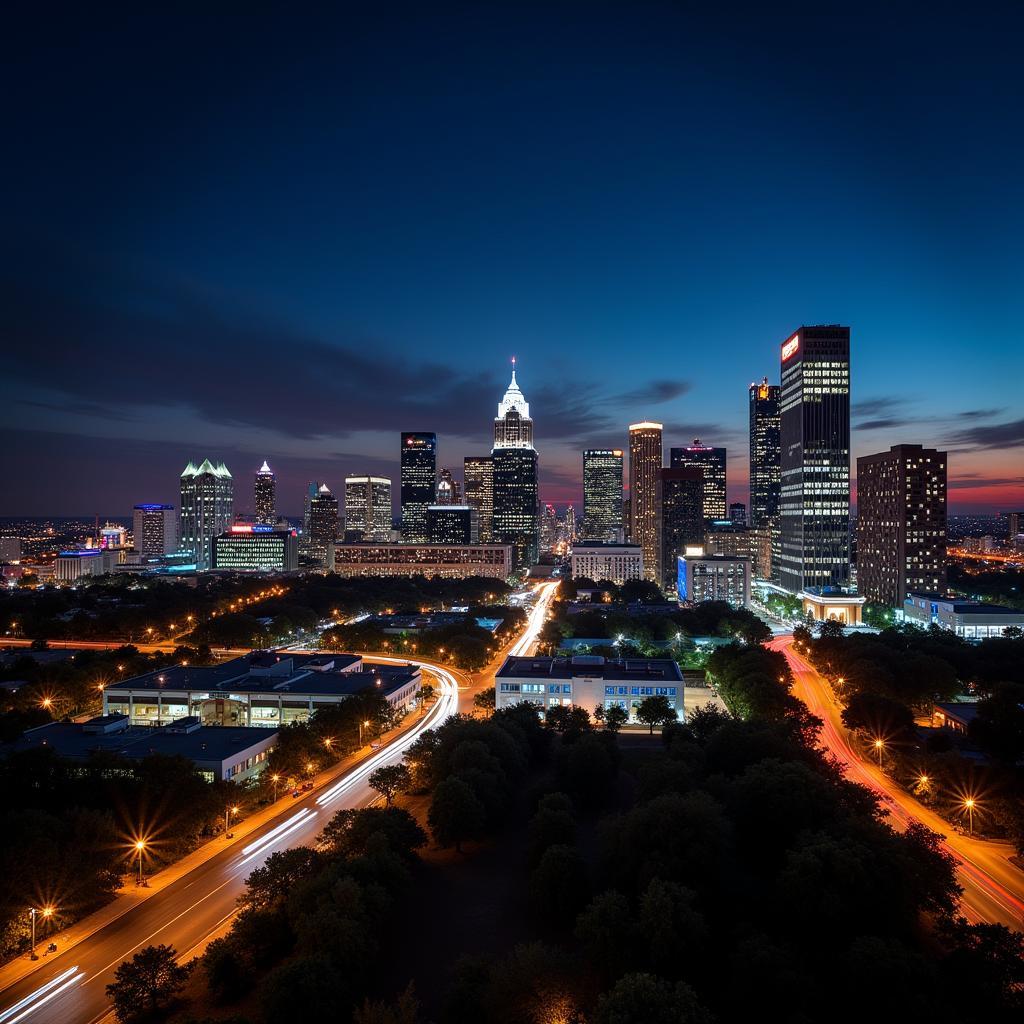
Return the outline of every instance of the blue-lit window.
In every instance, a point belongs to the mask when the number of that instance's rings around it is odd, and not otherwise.
[[[560,694],[561,690],[560,684],[550,684],[547,691],[551,694]]]
[[[629,687],[623,686],[618,686],[617,689],[617,694],[620,696],[627,696],[629,692]]]
[[[613,686],[609,686],[605,685],[605,696],[615,696],[617,687]]]
[[[563,684],[562,691],[565,694],[572,694],[572,688],[571,684]]]
[[[520,692],[520,685],[513,683],[501,683],[500,688],[501,692],[517,693]]]

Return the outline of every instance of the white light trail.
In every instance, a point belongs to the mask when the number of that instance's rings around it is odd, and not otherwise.
[[[78,966],[66,970],[0,1014],[0,1024],[15,1024],[47,1003],[83,977]]]

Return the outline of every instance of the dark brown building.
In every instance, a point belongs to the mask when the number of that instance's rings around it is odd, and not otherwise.
[[[947,495],[947,456],[944,452],[912,444],[893,446],[890,451],[857,458],[857,580],[859,593],[870,602],[901,608],[908,591],[944,592],[946,586]]]

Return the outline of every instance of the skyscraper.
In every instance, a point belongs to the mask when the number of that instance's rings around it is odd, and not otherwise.
[[[514,359],[511,382],[498,406],[498,414],[494,421],[494,446],[492,450],[493,474],[493,516],[492,537],[495,543],[512,545],[515,569],[521,570],[536,562],[539,554],[538,493],[538,456],[533,444],[533,425],[528,404],[516,381]]]
[[[479,543],[477,510],[467,505],[445,504],[428,506],[428,521],[429,543],[433,545],[474,545]]]
[[[848,583],[850,555],[850,335],[849,327],[825,325],[801,327],[781,345],[781,416],[780,585],[794,593],[810,587],[842,587]]]
[[[173,506],[164,504],[136,504],[133,511],[133,537],[135,550],[145,557],[160,557],[175,552],[178,548],[178,527]]]
[[[700,466],[662,469],[659,476],[660,544],[661,561],[659,583],[665,590],[672,590],[677,578],[677,558],[685,553],[686,546],[702,545],[704,540],[704,511],[706,507],[704,492],[707,481]]]
[[[382,542],[390,539],[392,526],[391,479],[373,476],[350,476],[345,479],[345,502],[346,532],[356,531],[364,541]]]
[[[338,533],[339,513],[339,502],[325,483],[320,485],[316,494],[310,501],[309,526],[308,536],[305,548],[309,557],[329,567],[333,561],[334,544]]]
[[[727,452],[725,448],[702,445],[700,439],[695,439],[693,445],[684,447],[672,447],[670,454],[670,467],[675,468],[700,468],[704,475],[704,518],[710,520],[726,519]]]
[[[310,522],[311,502],[318,494],[322,483],[318,481],[309,481],[304,492],[303,517],[303,542],[301,546],[304,548],[310,532]]]
[[[645,576],[656,583],[661,577],[659,514],[659,489],[663,458],[662,435],[663,427],[660,423],[644,421],[629,426],[630,450],[629,483],[630,487],[630,538],[632,543],[642,548]]]
[[[401,527],[402,540],[406,543],[425,543],[427,539],[427,507],[435,502],[436,458],[437,441],[435,432],[404,432],[401,436],[400,471]]]
[[[893,446],[890,451],[857,458],[857,590],[869,601],[901,609],[908,591],[944,593],[946,585],[947,488],[947,453],[912,444]]]
[[[619,449],[588,449],[583,452],[583,514],[582,535],[585,540],[623,541],[623,451]]]
[[[256,474],[254,483],[255,513],[255,521],[260,524],[273,525],[277,523],[276,506],[276,478],[265,459],[260,469]]]
[[[436,504],[461,504],[461,492],[459,484],[449,468],[445,467],[440,470],[436,493]]]
[[[750,526],[768,537],[771,553],[771,579],[777,583],[781,551],[780,541],[781,444],[780,423],[781,387],[769,384],[765,376],[760,384],[752,383],[749,387],[749,460]]]
[[[542,506],[540,522],[540,550],[545,553],[549,553],[555,549],[558,539],[558,516],[555,508],[551,503],[547,503]]]
[[[180,476],[180,549],[193,553],[198,569],[211,568],[213,538],[228,529],[234,519],[233,496],[233,480],[226,466],[222,462],[214,466],[207,458],[197,467],[190,461]]]
[[[480,542],[488,544],[491,540],[492,534],[494,503],[493,482],[493,463],[492,456],[467,456],[464,460],[465,503],[477,510]]]
[[[741,502],[729,503],[728,512],[728,519],[737,526],[745,527],[748,525],[747,516],[747,506]]]

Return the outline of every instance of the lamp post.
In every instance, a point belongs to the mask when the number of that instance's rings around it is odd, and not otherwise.
[[[144,883],[143,878],[143,854],[146,847],[146,843],[144,839],[139,839],[134,843],[138,856],[138,876],[137,885],[141,887]]]
[[[359,723],[359,736],[360,748],[363,744],[363,731],[364,727],[369,727],[371,721],[367,720],[364,720]]]
[[[237,805],[232,805],[225,808],[225,822],[224,829],[225,835],[227,838],[230,825],[230,818],[237,814],[239,809]]]
[[[274,774],[271,778],[274,788],[274,802],[276,802],[278,798],[278,787],[280,780],[280,774]]]
[[[30,908],[31,934],[30,959],[35,961],[39,959],[35,951],[36,941],[36,922],[37,914],[40,912],[45,919],[49,919],[54,912],[53,906],[47,906],[38,910],[34,907]]]
[[[973,812],[975,805],[975,801],[973,797],[969,797],[964,800],[964,805],[968,812],[969,820],[969,835],[973,837]]]
[[[883,767],[882,757],[884,746],[884,742],[881,738],[874,740],[874,746],[878,754],[879,767],[881,771]]]

